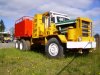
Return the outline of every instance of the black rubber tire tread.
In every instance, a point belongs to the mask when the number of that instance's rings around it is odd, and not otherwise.
[[[64,53],[63,48],[62,46],[56,38],[52,38],[48,40],[48,42],[45,47],[45,52],[47,57],[52,58],[63,58],[64,57]],[[51,56],[48,51],[48,48],[51,43],[56,43],[58,46],[59,50],[57,55],[55,56]]]
[[[84,55],[88,55],[89,54],[89,50],[91,49],[84,49],[82,50]]]

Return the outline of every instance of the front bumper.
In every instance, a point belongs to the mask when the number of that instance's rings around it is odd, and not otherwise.
[[[77,48],[87,49],[92,48],[96,48],[96,42],[72,42],[70,41],[66,43],[66,47],[70,49],[75,48]]]

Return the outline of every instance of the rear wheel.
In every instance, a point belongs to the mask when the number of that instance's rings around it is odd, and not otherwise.
[[[45,48],[46,55],[50,58],[60,58],[64,56],[63,47],[62,46],[56,38],[52,38],[50,39],[49,39],[47,44]]]
[[[18,49],[19,47],[19,45],[20,43],[18,39],[15,43],[15,48]]]
[[[19,49],[22,50],[26,50],[26,44],[25,40],[21,40],[19,45]]]

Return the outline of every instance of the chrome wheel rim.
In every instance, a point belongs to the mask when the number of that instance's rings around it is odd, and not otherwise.
[[[52,56],[56,56],[58,53],[59,49],[57,44],[55,43],[51,43],[49,46],[48,50],[50,55]]]

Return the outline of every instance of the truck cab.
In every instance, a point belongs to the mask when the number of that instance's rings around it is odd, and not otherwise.
[[[66,49],[77,49],[79,53],[82,53],[86,51],[87,52],[92,52],[94,48],[95,51],[96,45],[95,38],[93,36],[93,32],[92,28],[93,30],[92,20],[88,18],[84,17],[79,17],[75,19],[70,19],[67,15],[54,12],[47,12],[43,14],[46,16],[45,21],[46,19],[45,23],[48,23],[47,24],[44,25],[46,26],[47,25],[48,29],[49,28],[51,27],[51,29],[52,27],[51,31],[49,32],[54,32],[47,36],[48,39],[48,37],[52,37],[56,34],[58,34],[54,37],[62,43],[62,44],[66,44]],[[52,22],[53,23],[55,24],[55,28],[56,28],[54,31],[52,29],[53,29],[52,26]],[[56,30],[57,29],[58,32],[56,33],[55,34]],[[46,20],[47,19],[49,20]]]
[[[43,13],[43,19],[45,19],[45,22],[49,24],[50,23],[55,23],[56,24],[57,23],[66,21],[70,19],[66,14],[62,14],[57,12],[50,11],[48,12]]]

